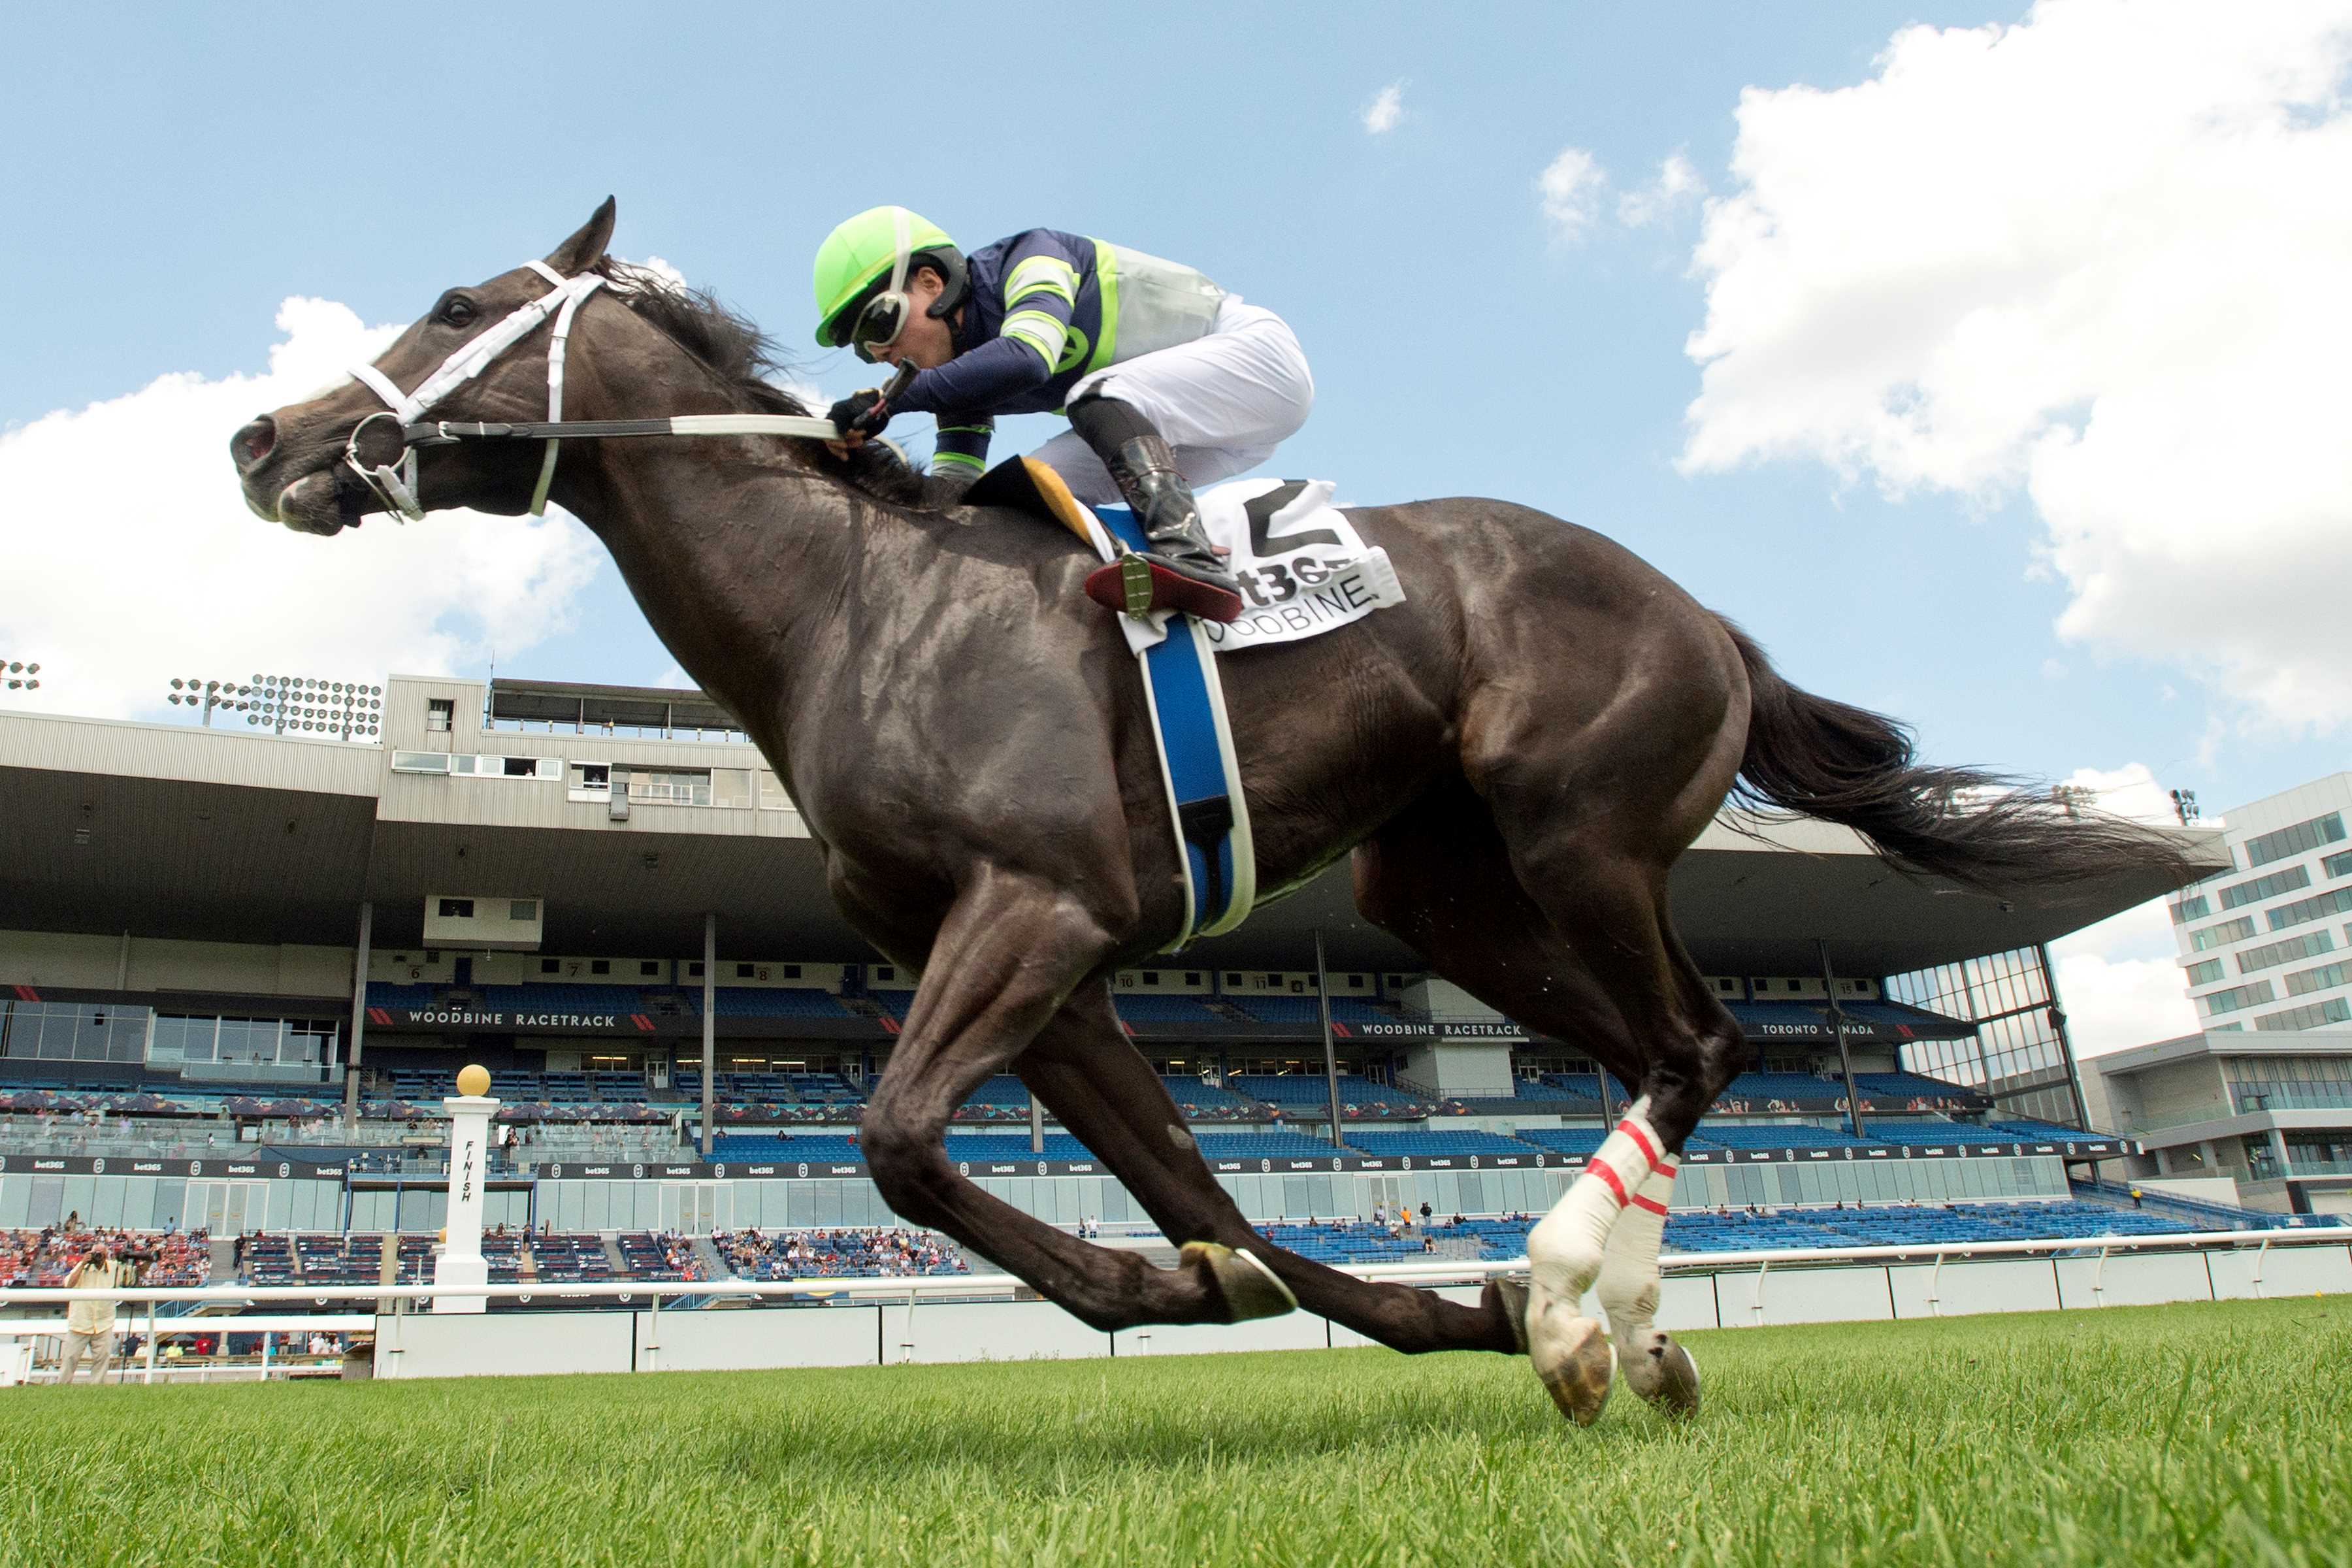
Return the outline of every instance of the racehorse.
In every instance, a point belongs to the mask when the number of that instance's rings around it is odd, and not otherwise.
[[[520,514],[550,496],[601,538],[653,627],[687,672],[740,721],[782,779],[823,851],[831,896],[877,951],[922,976],[860,1133],[872,1180],[898,1215],[950,1234],[1097,1329],[1241,1321],[1303,1307],[1398,1350],[1525,1352],[1561,1410],[1581,1425],[1597,1417],[1621,1363],[1629,1386],[1668,1411],[1696,1410],[1698,1375],[1686,1350],[1655,1326],[1659,1238],[1677,1151],[1749,1053],[1668,922],[1668,870],[1727,800],[1847,824],[1903,869],[2006,892],[2178,857],[2161,838],[2114,820],[2072,817],[1973,772],[1921,765],[1894,722],[1790,687],[1752,641],[1630,552],[1595,532],[1517,504],[1462,498],[1350,511],[1365,541],[1386,548],[1410,598],[1331,633],[1222,662],[1262,887],[1276,897],[1350,854],[1359,907],[1447,978],[1533,1030],[1579,1043],[1638,1093],[1622,1123],[1530,1238],[1528,1281],[1490,1280],[1475,1306],[1336,1271],[1267,1244],[1211,1174],[1158,1074],[1119,1027],[1108,979],[1163,947],[1180,929],[1181,884],[1139,675],[1116,625],[1081,589],[1096,561],[1060,530],[1017,511],[925,503],[921,482],[883,454],[757,434],[644,440],[439,439],[410,419],[430,402],[441,422],[583,418],[566,434],[626,434],[593,422],[806,411],[769,381],[765,340],[715,303],[607,259],[612,201],[543,259],[446,294],[352,382],[254,420],[231,443],[250,508],[294,531],[330,536],[386,504]],[[953,1110],[989,1075],[1010,1070],[1117,1175],[1181,1251],[1172,1268],[1087,1243],[991,1196],[954,1169],[941,1145]],[[1582,1310],[1594,1287],[1610,1329]]]

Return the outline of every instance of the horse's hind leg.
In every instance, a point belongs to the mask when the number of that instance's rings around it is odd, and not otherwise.
[[[1632,1030],[1624,1004],[1595,972],[1594,962],[1626,962],[1665,934],[1654,909],[1622,879],[1575,879],[1559,885],[1573,922],[1563,922],[1528,891],[1483,805],[1465,792],[1450,792],[1386,829],[1357,853],[1358,898],[1368,915],[1426,953],[1437,972],[1530,1027],[1584,1046],[1606,1069],[1641,1087],[1640,1096],[1530,1240],[1529,1347],[1538,1373],[1564,1411],[1581,1425],[1597,1418],[1608,1394],[1612,1362],[1622,1364],[1630,1387],[1666,1409],[1694,1408],[1697,1376],[1686,1352],[1655,1327],[1660,1244],[1680,1145],[1715,1090],[1700,1084],[1721,1070],[1704,1035]],[[1597,1284],[1611,1331],[1580,1314],[1581,1296]],[[1722,1016],[1693,971],[1687,993]],[[1676,945],[1670,958],[1688,968]]]
[[[1072,996],[1015,1067],[1040,1099],[1112,1169],[1170,1239],[1226,1277],[1241,1269],[1239,1308],[1257,1294],[1246,1271],[1265,1264],[1287,1307],[1302,1306],[1398,1351],[1483,1350],[1516,1353],[1524,1350],[1524,1305],[1517,1289],[1491,1283],[1477,1307],[1453,1302],[1425,1289],[1361,1279],[1276,1247],[1256,1233],[1202,1159],[1158,1073],[1118,1026],[1107,987],[1095,984]],[[1237,1309],[1236,1319],[1265,1314]]]

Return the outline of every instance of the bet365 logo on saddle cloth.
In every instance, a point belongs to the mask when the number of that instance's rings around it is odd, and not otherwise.
[[[1307,638],[1360,618],[1377,608],[1404,602],[1405,595],[1385,551],[1365,543],[1350,521],[1332,504],[1333,481],[1256,479],[1216,487],[1199,496],[1204,522],[1213,542],[1225,549],[1246,605],[1243,615],[1232,624],[1202,623],[1211,643],[1221,652]]]

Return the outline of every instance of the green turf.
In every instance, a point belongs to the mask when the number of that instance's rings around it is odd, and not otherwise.
[[[29,1389],[0,1395],[0,1563],[2352,1563],[2352,1303],[2313,1299],[1895,1324],[1729,1331],[1691,1337],[1708,1380],[1708,1410],[1696,1424],[1669,1424],[1621,1389],[1598,1427],[1569,1429],[1520,1362],[1472,1354],[1412,1360],[1376,1351],[833,1371],[386,1384]]]

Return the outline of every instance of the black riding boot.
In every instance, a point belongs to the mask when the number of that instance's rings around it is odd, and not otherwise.
[[[1168,585],[1169,593],[1153,590],[1150,608],[1177,608],[1221,621],[1235,619],[1243,609],[1238,583],[1208,538],[1193,492],[1181,473],[1168,443],[1133,406],[1110,396],[1083,397],[1069,409],[1073,426],[1102,460],[1134,513],[1152,548],[1140,553],[1140,560],[1154,571],[1172,574],[1192,586]],[[1133,612],[1137,607],[1131,589],[1119,606]]]

